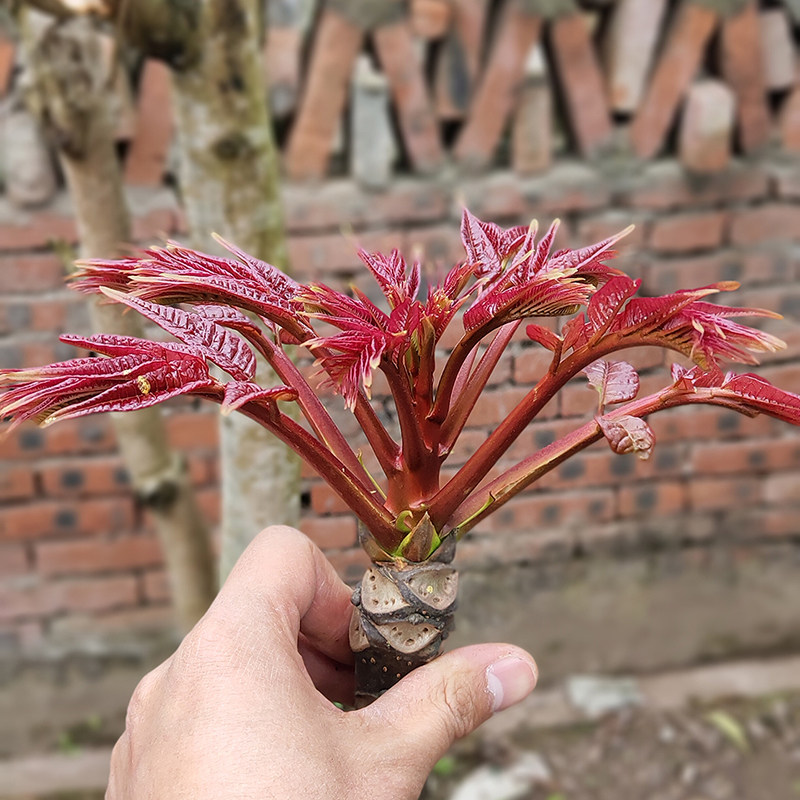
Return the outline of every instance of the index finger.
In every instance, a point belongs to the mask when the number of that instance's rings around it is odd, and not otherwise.
[[[287,526],[272,526],[259,533],[237,562],[206,616],[217,622],[237,628],[251,627],[255,619],[261,619],[273,630],[283,631],[296,648],[298,635],[302,632],[307,640],[323,654],[344,664],[352,660],[348,639],[349,624],[352,611],[351,590],[339,577],[333,567],[316,545],[300,532]]]

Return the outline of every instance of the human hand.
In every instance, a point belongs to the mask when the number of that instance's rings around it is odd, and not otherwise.
[[[209,611],[184,640],[174,655],[142,679],[130,702],[125,731],[113,750],[107,800],[272,798],[401,800],[417,798],[431,768],[456,739],[472,731],[493,713],[523,699],[536,685],[536,667],[528,653],[509,645],[478,645],[451,651],[411,673],[367,708],[344,713],[329,700],[353,701],[353,670],[348,641],[351,593],[316,546],[295,529],[274,526],[262,532],[242,556]]]

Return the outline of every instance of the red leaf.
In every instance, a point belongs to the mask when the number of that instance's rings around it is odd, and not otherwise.
[[[252,401],[258,401],[273,404],[280,400],[293,400],[297,398],[297,391],[287,386],[281,386],[265,389],[253,382],[232,381],[225,384],[224,398],[221,405],[221,412],[226,415]]]
[[[599,393],[601,405],[618,403],[634,399],[639,391],[639,377],[632,365],[623,361],[608,361],[599,360],[586,367],[584,371],[588,378],[589,384]]]
[[[194,348],[206,358],[219,366],[237,380],[247,380],[255,374],[256,360],[251,350],[240,337],[233,334],[224,327],[199,314],[187,312],[175,307],[155,304],[137,297],[108,289],[102,289],[103,294],[118,302],[133,308],[143,315],[186,344]]]
[[[592,328],[593,333],[604,330],[617,315],[624,304],[639,288],[641,281],[632,279],[626,275],[620,275],[613,278],[593,295],[587,307],[587,316]]]
[[[529,338],[554,353],[561,344],[561,338],[546,328],[535,324],[531,324],[526,327],[526,333]]]
[[[625,415],[617,417],[601,416],[596,419],[611,448],[615,453],[624,454],[635,452],[639,458],[645,460],[649,458],[655,443],[655,436],[647,423],[641,418]]]

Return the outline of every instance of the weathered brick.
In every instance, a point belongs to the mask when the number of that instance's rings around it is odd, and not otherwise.
[[[689,90],[681,122],[679,138],[679,150],[681,163],[692,172],[700,174],[708,174],[721,171],[727,167],[731,158],[736,103],[732,91],[721,81],[707,79],[693,83]]]
[[[135,131],[125,162],[125,181],[131,185],[150,186],[160,186],[165,173],[169,148],[173,133],[173,123],[171,97],[171,77],[169,67],[161,61],[154,59],[147,59],[143,67],[138,95],[137,115]]]
[[[269,87],[270,108],[274,117],[280,119],[291,113],[295,108],[300,90],[301,57],[303,44],[301,31],[297,27],[268,25],[263,52],[263,59],[267,83]]]
[[[424,79],[423,68],[415,47],[410,27],[406,20],[382,26],[373,32],[373,40],[379,60],[389,81],[399,125],[407,153],[415,171],[424,174],[435,172],[443,163],[443,152],[432,100]]]
[[[326,172],[336,129],[340,121],[345,102],[353,64],[362,44],[363,34],[361,28],[328,6],[323,12],[318,23],[302,98],[285,152],[286,173],[293,179],[321,178]]]
[[[738,473],[753,475],[785,469],[796,469],[800,464],[800,440],[795,437],[775,440],[747,439],[743,441],[731,442],[707,443],[696,446],[693,450],[691,460],[692,469],[699,474],[713,474],[717,475]]]
[[[122,500],[93,499],[80,502],[72,501],[42,501],[32,505],[9,506],[0,517],[0,541],[21,541],[52,537],[105,534],[113,531],[130,530],[133,522],[132,502]]]
[[[640,210],[660,211],[676,208],[702,206],[739,201],[750,201],[765,198],[769,192],[768,171],[757,164],[749,164],[733,161],[724,172],[711,176],[704,176],[702,182],[691,179],[677,160],[663,159],[644,166],[620,193],[620,202]]]
[[[538,218],[544,222],[559,214],[578,211],[584,211],[608,207],[611,200],[611,192],[608,181],[601,177],[598,172],[580,161],[558,161],[545,175],[526,178],[520,181],[520,185],[523,197],[523,219]]]
[[[494,427],[505,418],[522,399],[529,393],[529,387],[510,387],[501,389],[487,390],[481,394],[469,418],[469,425],[473,427],[488,426]]]
[[[22,251],[32,249],[41,249],[50,245],[54,241],[59,240],[74,245],[77,241],[77,230],[75,222],[71,215],[57,208],[57,204],[53,204],[52,208],[35,214],[11,209],[5,198],[0,198],[0,251]],[[0,286],[5,286],[3,281]]]
[[[310,492],[311,496],[310,508],[316,514],[323,515],[348,513],[350,509],[341,497],[325,482],[317,482],[312,487]]]
[[[667,42],[656,67],[643,101],[639,107],[631,128],[631,140],[636,154],[641,158],[651,158],[661,150],[673,119],[682,98],[697,70],[704,54],[708,42],[718,22],[718,15],[709,9],[696,3],[684,2],[680,7],[677,15],[667,35]]]
[[[595,52],[585,18],[579,13],[553,19],[549,27],[555,65],[560,82],[570,126],[581,154],[587,157],[595,156],[610,143],[612,127],[603,76]]]
[[[14,576],[21,575],[29,571],[28,557],[25,546],[21,544],[0,545],[0,577]]]
[[[49,289],[57,289],[65,286],[65,268],[60,259],[54,254],[47,254],[31,254],[7,256],[0,257],[0,290],[5,294],[21,292],[43,292]]]
[[[514,104],[517,91],[524,76],[524,64],[529,51],[539,37],[541,24],[540,18],[522,12],[519,3],[515,0],[504,5],[503,15],[498,25],[489,59],[471,104],[467,122],[460,133],[453,152],[460,163],[468,168],[481,169],[487,166],[492,158]]]
[[[653,250],[668,253],[686,253],[719,247],[723,240],[727,218],[727,213],[720,211],[708,211],[677,214],[660,218],[655,221],[651,229],[649,244]]]
[[[800,240],[800,206],[775,203],[768,203],[756,207],[743,209],[731,212],[730,229],[730,243],[737,246],[756,244],[771,241]]]
[[[660,481],[658,482],[648,482],[622,486],[619,491],[619,512],[621,516],[632,517],[673,514],[685,510],[687,506],[687,492],[686,485],[680,481]]]
[[[142,577],[142,593],[146,602],[151,603],[160,603],[169,602],[172,597],[169,576],[166,570],[162,569],[154,569],[145,571]]]
[[[796,50],[789,20],[785,10],[780,8],[761,9],[758,15],[765,85],[768,90],[778,91],[790,88],[794,84],[796,67]]]
[[[653,59],[667,4],[665,0],[619,0],[611,11],[611,20],[607,30],[604,45],[605,69],[611,106],[616,112],[630,113],[635,111],[642,96]]]
[[[14,65],[16,46],[14,42],[4,34],[0,38],[0,97],[4,96],[8,90]]]
[[[739,141],[744,152],[750,153],[764,146],[769,139],[771,123],[767,101],[758,10],[756,0],[750,0],[738,14],[725,20],[722,27],[721,48],[722,74],[736,95],[736,108],[739,124]]]
[[[520,89],[519,97],[514,114],[511,136],[512,165],[515,173],[522,175],[529,175],[544,171],[551,166],[553,151],[553,133],[554,101],[552,91],[544,65],[544,54],[541,46],[536,46],[531,51],[526,62],[524,81]]]
[[[787,152],[796,153],[800,152],[800,87],[793,90],[784,100],[779,113],[779,126],[782,146]]]
[[[120,572],[160,565],[163,561],[163,554],[159,543],[153,536],[125,536],[99,541],[94,538],[65,541],[41,542],[36,545],[36,565],[39,573],[46,576],[76,574],[88,574],[100,572]]]
[[[696,477],[688,484],[690,507],[695,510],[725,510],[737,508],[750,508],[762,501],[762,482],[755,478],[745,477],[723,478],[702,478]]]
[[[3,464],[0,468],[0,502],[24,500],[33,497],[35,490],[34,474],[29,467]]]
[[[435,40],[443,37],[447,32],[453,18],[453,8],[449,0],[411,0],[411,22],[415,35],[425,39]]]
[[[77,462],[73,459],[45,463],[39,468],[43,493],[51,497],[83,497],[95,495],[126,494],[130,492],[129,477],[121,459],[117,456],[86,459]]]
[[[327,517],[304,517],[301,521],[299,527],[317,546],[324,550],[331,549],[346,548],[354,546],[357,541],[356,520],[352,514]]]
[[[764,479],[764,501],[771,505],[778,505],[797,506],[800,502],[800,470],[791,472],[771,474]]]
[[[509,502],[486,520],[484,524],[487,529],[497,533],[503,533],[509,530],[528,532],[561,526],[575,526],[587,523],[597,523],[613,519],[615,515],[615,502],[612,490],[593,490],[577,492],[535,492],[531,494],[523,494]]]
[[[362,548],[359,547],[336,552],[327,553],[326,556],[342,579],[346,582],[352,585],[359,581],[370,564],[369,558]]]

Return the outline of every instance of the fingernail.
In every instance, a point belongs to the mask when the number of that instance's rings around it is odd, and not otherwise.
[[[526,660],[509,656],[498,661],[488,667],[486,672],[488,692],[492,695],[493,711],[497,712],[516,704],[529,694],[534,688],[536,681],[536,676],[530,663]]]

